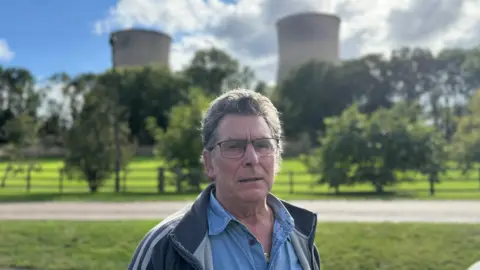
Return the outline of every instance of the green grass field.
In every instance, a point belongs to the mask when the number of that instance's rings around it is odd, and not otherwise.
[[[476,261],[480,260],[480,225],[465,225],[390,223],[371,224],[367,223],[319,223],[316,238],[316,242],[322,257],[324,269],[347,270],[373,269],[380,270],[388,269],[405,270],[456,270],[465,269]],[[1,221],[0,226],[0,268],[34,269],[54,270],[125,269],[137,244],[143,236],[158,221],[75,222],[43,221]]]
[[[114,187],[113,175],[96,196],[88,195],[88,188],[84,181],[65,179],[60,181],[59,170],[62,166],[62,162],[57,160],[44,160],[40,162],[42,170],[37,172],[31,172],[30,191],[27,192],[27,171],[11,175],[6,180],[6,187],[0,189],[0,201],[47,200],[114,200],[181,200],[194,198],[196,194],[174,194],[175,188],[172,177],[166,177],[173,182],[165,187],[168,194],[156,194],[157,180],[157,169],[163,164],[158,160],[144,158],[138,158],[130,164],[130,170],[126,177],[126,181],[122,182],[125,192],[121,194],[112,194]],[[285,160],[281,171],[277,177],[273,192],[286,199],[308,199],[341,198],[359,199],[372,198],[390,199],[395,198],[444,199],[480,199],[480,189],[478,172],[473,172],[463,176],[460,171],[453,170],[441,176],[441,183],[436,185],[437,194],[433,197],[429,195],[429,184],[425,176],[411,174],[406,175],[415,181],[401,183],[394,187],[388,187],[387,191],[397,193],[380,195],[372,194],[373,189],[371,185],[358,185],[351,187],[341,187],[342,194],[338,196],[333,196],[333,191],[325,185],[316,184],[316,176],[308,174],[304,165],[299,160]],[[2,178],[6,167],[7,163],[0,163],[0,173]],[[60,195],[60,185],[62,191]]]

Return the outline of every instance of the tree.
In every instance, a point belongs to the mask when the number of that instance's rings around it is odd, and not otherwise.
[[[379,109],[369,116],[360,112],[357,104],[352,105],[339,116],[335,116],[325,119],[326,126],[326,133],[324,137],[320,138],[322,146],[314,152],[314,158],[306,161],[312,171],[319,167],[322,176],[319,183],[327,183],[338,191],[340,185],[354,185],[358,183],[371,183],[379,193],[384,192],[384,187],[396,184],[398,180],[396,173],[400,171],[416,171],[423,174],[434,175],[440,172],[446,157],[444,150],[444,142],[438,132],[424,123],[418,116],[419,108],[411,104],[400,103],[389,109]]]
[[[459,164],[465,173],[475,168],[474,165],[480,163],[480,118],[477,116],[480,115],[480,89],[478,89],[469,104],[469,114],[458,118],[458,128],[452,139],[451,150],[452,155]],[[478,167],[479,171],[480,167]]]
[[[389,185],[396,184],[399,180],[395,172],[406,172],[413,171],[433,177],[437,180],[437,174],[443,170],[443,166],[446,159],[444,148],[445,144],[441,133],[437,132],[434,127],[427,125],[425,121],[421,116],[421,107],[414,103],[398,103],[389,110],[383,109],[376,111],[370,118],[366,127],[365,134],[368,144],[365,150],[368,155],[360,162],[361,166],[357,178],[357,182],[365,182],[372,183],[377,192],[383,192],[384,187]]]
[[[65,73],[58,73],[60,74],[55,74],[50,77],[50,82],[60,84],[62,85],[62,93],[65,98],[65,103],[68,107],[67,111],[69,115],[67,119],[70,123],[74,122],[80,113],[85,102],[84,97],[93,90],[96,85],[98,77],[97,74],[91,73],[80,74],[74,77],[72,77]]]
[[[469,51],[465,61],[462,67],[465,72],[465,79],[467,88],[471,91],[470,97],[475,94],[475,90],[480,87],[480,46],[479,46]]]
[[[185,70],[185,74],[190,80],[192,85],[203,89],[207,94],[216,96],[221,94],[228,79],[236,81],[231,77],[239,72],[239,63],[224,51],[214,48],[207,50],[200,50],[196,52],[190,64]],[[251,74],[249,69],[246,69],[244,75],[248,84]],[[238,83],[242,83],[242,80],[238,80]]]
[[[392,71],[391,79],[392,83],[397,91],[396,92],[403,102],[412,103],[417,102],[419,98],[432,89],[432,80],[435,70],[435,58],[429,49],[404,47],[392,51],[392,55],[389,62],[391,73]]]
[[[41,168],[37,166],[35,155],[25,155],[24,151],[31,149],[36,150],[38,147],[38,136],[40,125],[28,112],[23,112],[15,118],[7,121],[3,129],[5,137],[8,142],[7,146],[4,149],[9,160],[9,163],[2,179],[1,187],[5,187],[9,172],[22,172],[25,170],[24,165],[28,166],[27,170],[40,170]]]
[[[38,150],[38,137],[39,125],[37,113],[45,94],[41,89],[35,88],[35,81],[33,76],[27,69],[19,68],[0,68],[0,127],[3,135],[1,139],[7,145],[3,148],[9,160],[1,185],[3,188],[6,184],[6,180],[10,172],[21,172],[25,170],[25,166],[27,166],[28,173],[32,170],[36,170],[40,169],[35,162],[35,154],[31,150]]]
[[[455,113],[463,114],[461,107],[465,106],[464,100],[468,100],[472,94],[472,90],[467,87],[464,66],[469,52],[462,49],[444,49],[439,54],[436,60],[437,70],[435,80],[436,78],[436,83],[437,91],[439,91],[437,109],[438,128],[442,130],[446,139],[450,141],[456,129],[455,117]]]
[[[391,65],[389,61],[379,54],[369,54],[357,59],[345,61],[340,68],[339,83],[341,88],[354,90],[353,96],[355,101],[359,104],[359,110],[364,113],[370,114],[379,109],[384,108],[391,108],[394,103],[395,89],[392,74]]]
[[[312,61],[300,67],[278,86],[272,98],[274,103],[282,114],[281,118],[285,126],[285,134],[289,141],[297,138],[303,133],[309,134],[311,141],[315,142],[319,132],[323,132],[325,129],[323,120],[326,117],[339,114],[344,109],[352,103],[354,99],[354,93],[357,89],[349,87],[345,87],[339,83],[344,79],[339,69],[332,64]]]
[[[44,89],[35,88],[35,81],[33,76],[27,69],[19,68],[8,68],[4,69],[0,67],[0,128],[4,128],[5,124],[9,121],[23,114],[29,115],[31,117],[35,120],[37,120],[37,113],[45,95]]]
[[[314,150],[311,154],[314,158],[309,158],[308,166],[310,171],[320,171],[322,176],[319,180],[319,183],[326,184],[335,189],[338,194],[341,185],[355,185],[355,164],[364,159],[365,151],[368,144],[364,135],[366,122],[366,116],[360,113],[357,104],[354,104],[337,117],[332,116],[325,119],[326,129],[325,137],[320,137],[321,147]]]
[[[224,82],[224,86],[222,87],[222,91],[227,91],[233,89],[239,88],[252,89],[253,91],[255,81],[256,81],[255,75],[254,71],[250,68],[246,66],[245,65],[242,69],[238,69],[232,74],[227,77]]]
[[[150,116],[154,116],[159,126],[165,130],[168,126],[168,114],[173,106],[187,99],[188,87],[189,82],[185,77],[180,74],[174,74],[163,67],[143,67],[139,68],[122,68],[117,70],[118,79],[112,78],[118,84],[115,90],[119,98],[119,104],[124,110],[122,116],[127,121],[132,134],[139,144],[144,145],[153,145],[154,139],[148,131],[145,125],[145,119]],[[106,74],[102,77],[112,77],[112,74]]]
[[[78,178],[87,181],[90,192],[94,193],[110,178],[115,169],[115,161],[116,154],[114,141],[113,124],[113,105],[109,98],[108,91],[102,91],[101,85],[97,85],[95,89],[84,98],[84,105],[74,121],[72,126],[65,135],[65,141],[66,153],[64,161],[65,165],[65,170],[70,178]],[[134,155],[134,146],[129,140],[130,132],[127,125],[121,121],[119,138],[121,147],[121,167],[124,171]]]
[[[208,108],[210,99],[198,88],[191,88],[187,100],[173,107],[169,116],[169,126],[166,131],[156,125],[156,121],[154,117],[147,118],[147,127],[156,140],[155,154],[163,160],[165,160],[169,169],[174,170],[181,170],[185,169],[189,172],[195,174],[195,179],[190,179],[191,185],[198,185],[199,181],[198,176],[202,166],[200,159],[200,155],[203,149],[200,130],[202,117],[204,110]]]
[[[58,101],[53,99],[49,99],[46,103],[47,109],[47,113],[42,117],[41,126],[39,132],[39,139],[42,145],[46,147],[63,147],[63,143],[62,138],[63,134],[67,131],[68,127],[68,121],[65,116],[65,112],[62,106],[62,101]]]

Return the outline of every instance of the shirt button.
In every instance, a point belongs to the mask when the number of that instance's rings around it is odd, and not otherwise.
[[[252,246],[255,244],[255,240],[254,239],[250,239],[249,241],[249,245]]]

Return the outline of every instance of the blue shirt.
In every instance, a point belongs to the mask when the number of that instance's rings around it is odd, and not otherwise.
[[[268,196],[268,203],[275,214],[275,219],[272,238],[272,246],[270,254],[270,262],[265,258],[263,248],[246,226],[237,220],[234,216],[224,209],[215,197],[212,190],[210,197],[210,204],[208,212],[209,237],[212,249],[213,263],[215,269],[244,270],[252,269],[259,270],[273,269],[278,270],[286,269],[291,270],[302,269],[294,249],[290,241],[290,234],[294,229],[294,220],[282,203],[272,196]]]

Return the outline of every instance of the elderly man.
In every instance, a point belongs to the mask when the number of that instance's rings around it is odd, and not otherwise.
[[[227,269],[231,270],[260,269],[320,269],[320,259],[314,240],[317,221],[316,214],[280,200],[270,193],[281,160],[282,146],[282,129],[277,110],[268,98],[258,93],[247,90],[233,90],[222,95],[212,102],[204,118],[202,125],[202,133],[204,149],[202,157],[206,173],[212,182],[198,197],[192,205],[167,218],[147,233],[136,249],[128,269],[203,269],[208,270]]]

